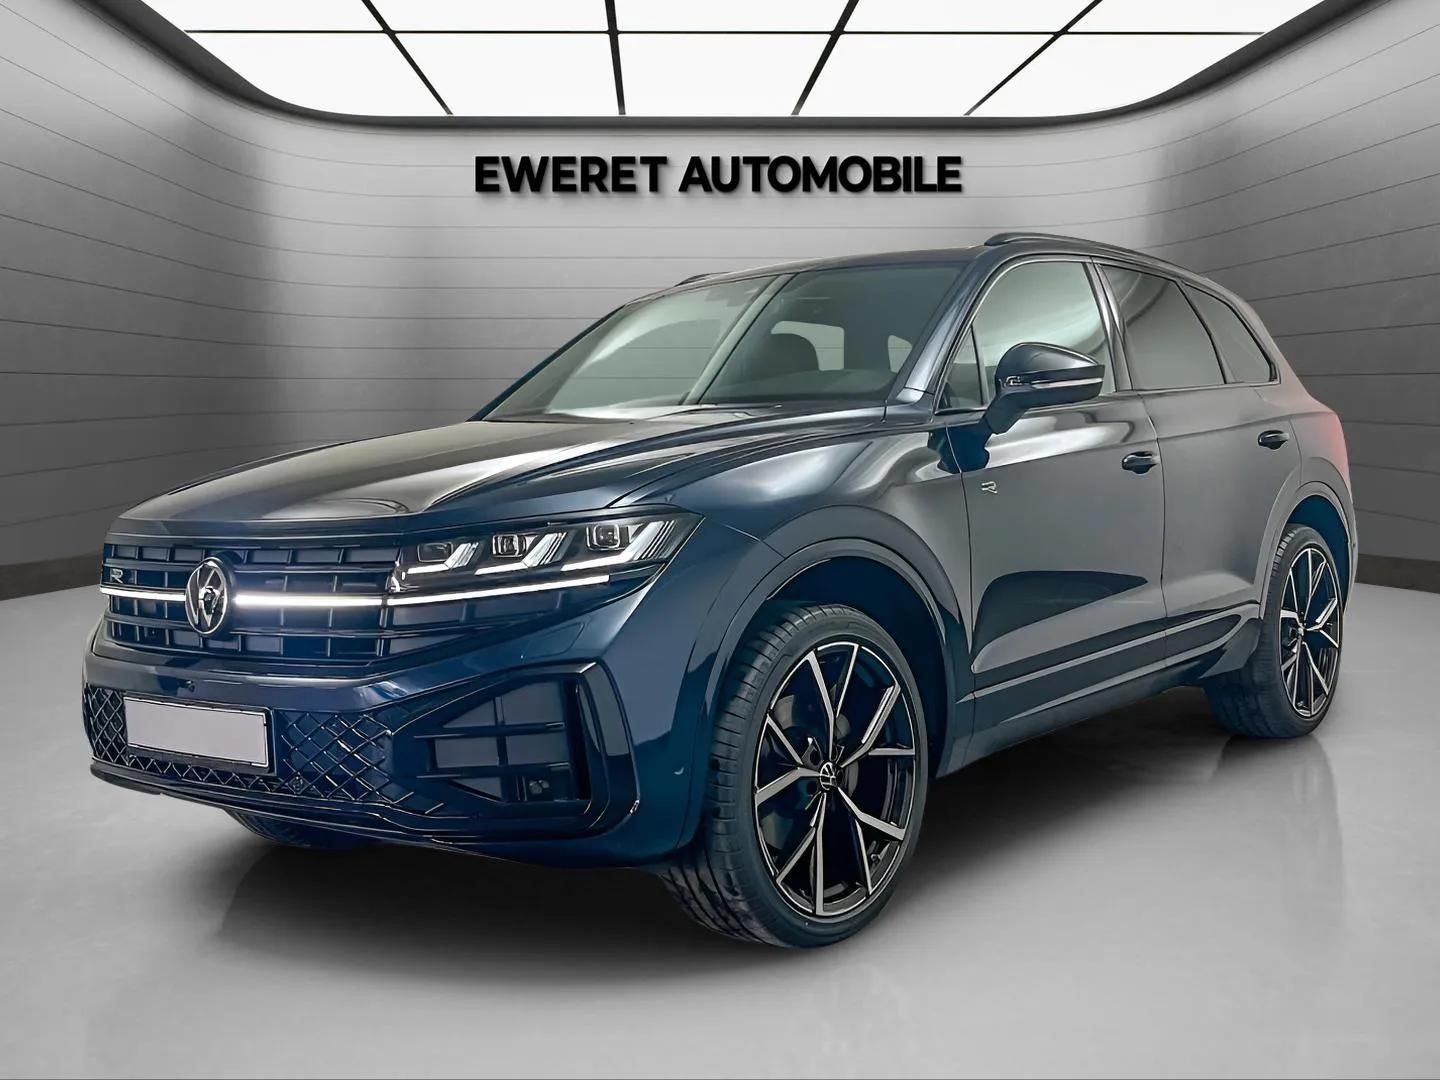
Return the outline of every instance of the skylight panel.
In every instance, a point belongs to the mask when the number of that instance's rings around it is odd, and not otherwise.
[[[839,40],[803,109],[804,115],[858,116],[960,116],[1009,73],[1049,39],[1047,35],[846,35]]]
[[[398,31],[606,31],[607,23],[604,0],[544,0],[540,2],[509,2],[505,0],[374,0],[376,6],[392,30]]]
[[[834,29],[845,6],[845,0],[616,0],[617,25],[620,31],[661,31],[690,32],[717,31],[755,32],[770,31],[811,31],[828,33]]]
[[[180,29],[188,31],[223,30],[265,31],[336,30],[380,31],[380,27],[361,0],[187,0],[147,0],[148,5]]]
[[[847,24],[847,30],[883,32],[1000,32],[1059,31],[1084,8],[1084,0],[1004,0],[1000,2],[964,2],[960,0],[860,0]]]
[[[1049,47],[974,113],[981,116],[1034,116],[1065,115],[1099,111],[1137,103],[1171,88],[1241,47],[1250,39],[1229,35],[1066,35]]]
[[[1075,25],[1074,30],[1089,32],[1232,32],[1265,33],[1313,6],[1314,0],[1204,0],[1200,2],[1158,2],[1154,0],[1101,0],[1100,4]]]
[[[764,116],[789,115],[812,72],[827,39],[826,35],[790,34],[621,34],[620,41],[627,114],[640,116]]]
[[[482,116],[585,116],[616,115],[617,107],[609,40],[606,34],[400,34],[400,39],[455,114]]]
[[[365,115],[433,115],[443,111],[386,35],[295,33],[235,34],[194,34],[198,42],[256,87],[291,104],[319,110]]]

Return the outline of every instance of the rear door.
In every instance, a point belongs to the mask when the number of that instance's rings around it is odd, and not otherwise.
[[[1268,559],[1261,552],[1273,508],[1299,464],[1299,452],[1288,420],[1276,416],[1253,385],[1270,381],[1272,367],[1238,316],[1218,297],[1165,277],[1117,265],[1105,265],[1102,272],[1122,324],[1126,367],[1156,429],[1165,478],[1164,596],[1172,629],[1169,653],[1176,655],[1206,646],[1226,635],[1257,604]]]
[[[959,343],[948,375],[942,407],[973,407],[989,399],[999,358],[1014,344],[1033,340],[1083,352],[1105,365],[1108,374],[1101,396],[1086,403],[1033,410],[1006,432],[987,438],[972,414],[948,429],[961,468],[970,525],[972,603],[972,665],[976,680],[976,748],[981,752],[1044,730],[1043,709],[1164,657],[1164,609],[1160,582],[1163,527],[1163,477],[1154,463],[1158,442],[1141,400],[1117,387],[1109,330],[1091,268],[1081,261],[1050,258],[1011,264],[990,283]]]

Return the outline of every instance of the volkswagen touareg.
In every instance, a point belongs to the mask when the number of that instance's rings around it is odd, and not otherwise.
[[[391,841],[553,864],[638,866],[658,873],[691,916],[716,932],[776,945],[816,947],[851,935],[880,913],[917,844],[928,785],[987,754],[1178,684],[1203,685],[1221,726],[1254,737],[1300,737],[1321,723],[1334,697],[1357,545],[1344,440],[1335,414],[1308,394],[1250,307],[1214,282],[1133,251],[1061,237],[1005,233],[976,248],[839,258],[703,276],[627,304],[596,322],[466,422],[281,456],[201,480],[144,503],[117,520],[104,546],[101,589],[106,606],[85,658],[83,708],[95,775],[118,785],[220,807],[248,829],[278,843],[332,851]]]

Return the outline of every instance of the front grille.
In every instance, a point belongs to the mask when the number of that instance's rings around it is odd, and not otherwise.
[[[110,640],[133,648],[178,653],[242,656],[306,663],[365,663],[410,652],[452,639],[469,614],[463,604],[441,604],[427,610],[362,607],[279,608],[236,611],[227,632],[206,638],[190,627],[182,602],[109,596],[105,631]],[[183,590],[192,571],[205,557],[220,557],[232,567],[237,589],[293,595],[346,596],[384,594],[398,551],[395,547],[348,545],[305,547],[105,544],[102,584],[154,590]]]
[[[249,791],[387,807],[423,815],[435,814],[444,803],[416,792],[394,779],[389,770],[393,738],[390,725],[375,712],[346,713],[273,711],[275,774],[270,775],[236,772],[180,761],[137,756],[128,748],[123,694],[113,689],[91,686],[84,688],[83,714],[87,734],[96,759],[167,779]]]

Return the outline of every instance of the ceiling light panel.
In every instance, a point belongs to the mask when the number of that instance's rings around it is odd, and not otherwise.
[[[621,31],[664,31],[687,32],[722,31],[808,31],[829,33],[834,29],[845,6],[845,0],[616,0],[617,27]]]
[[[360,0],[211,0],[147,0],[149,6],[181,30],[362,30],[377,31],[381,28]]]
[[[392,30],[457,31],[606,31],[607,24],[604,0],[545,0],[541,2],[516,3],[502,0],[374,0],[376,6]]]
[[[1020,116],[1067,115],[1105,110],[1137,103],[1175,86],[1253,39],[1237,35],[1179,35],[1175,36],[1103,35],[1067,35],[1059,39],[986,102],[974,115],[986,116]]]
[[[609,41],[606,34],[400,34],[400,39],[455,114],[479,116],[585,116],[616,115],[617,108]]]
[[[435,115],[442,110],[385,34],[311,34],[289,33],[245,34],[199,34],[193,35],[200,44],[258,88],[288,103],[320,110],[363,115]]]
[[[1232,32],[1265,33],[1313,6],[1315,0],[1209,0],[1179,3],[1153,0],[1101,0],[1100,4],[1083,18],[1073,29],[1084,32]]]
[[[620,34],[620,41],[627,114],[639,116],[771,116],[791,114],[828,38],[821,34]]]
[[[860,0],[846,25],[849,31],[898,32],[1054,32],[1060,30],[1084,8],[1085,0],[1005,0],[999,3],[952,0]]]
[[[1050,38],[1045,35],[846,35],[839,40],[803,109],[804,115],[856,116],[960,116]]]

